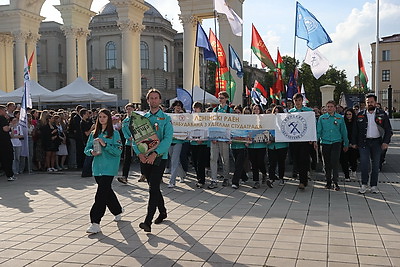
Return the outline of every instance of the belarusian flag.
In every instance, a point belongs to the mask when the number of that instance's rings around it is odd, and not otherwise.
[[[359,45],[358,46],[358,61],[359,73],[359,77],[361,85],[362,88],[366,91],[368,90],[367,86],[368,78],[365,69],[362,56],[361,53]]]
[[[269,69],[274,70],[275,68],[275,64],[268,50],[258,32],[254,26],[253,24],[252,27],[252,39],[251,48],[254,53],[258,58],[264,65],[269,67]]]
[[[256,80],[255,80],[254,84],[254,88],[256,88],[256,90],[260,92],[263,96],[267,98],[267,92],[263,86]]]
[[[282,78],[286,77],[285,76],[285,67],[283,61],[283,60],[280,54],[279,50],[278,48],[277,54],[277,58],[276,65],[277,69],[280,69],[281,71]]]
[[[216,70],[215,81],[216,89],[215,94],[217,98],[219,92],[221,91],[225,91],[228,93],[229,97],[229,101],[231,102],[233,101],[236,89],[236,83],[233,77],[230,73],[228,68],[217,68]]]

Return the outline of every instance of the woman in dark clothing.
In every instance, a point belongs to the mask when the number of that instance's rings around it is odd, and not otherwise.
[[[50,172],[58,171],[58,169],[55,169],[56,153],[58,151],[59,141],[58,134],[58,130],[56,126],[55,125],[54,117],[52,115],[48,115],[48,123],[44,126],[41,129],[43,146],[45,151],[45,168],[47,168],[47,171]]]
[[[341,155],[340,162],[341,160],[342,171],[344,172],[346,181],[350,181],[350,168],[351,170],[351,176],[354,177],[356,176],[357,164],[358,153],[358,149],[355,149],[351,147],[349,147],[348,151],[344,153],[342,149]],[[356,115],[353,108],[346,108],[344,114],[344,118],[348,134],[349,141],[350,140],[352,140],[352,131],[354,123],[356,119]]]

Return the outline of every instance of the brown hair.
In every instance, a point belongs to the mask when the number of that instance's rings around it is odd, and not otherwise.
[[[152,93],[156,93],[158,94],[160,99],[162,99],[161,93],[158,89],[152,88],[151,90],[150,88],[146,95],[146,99],[148,100],[149,99],[149,95]]]
[[[98,114],[102,113],[106,115],[107,117],[107,124],[106,131],[107,133],[106,138],[112,138],[114,131],[113,127],[112,120],[111,112],[107,109],[101,109]],[[94,138],[97,138],[102,130],[102,126],[100,122],[99,121],[99,116],[96,121],[95,129],[93,134]]]

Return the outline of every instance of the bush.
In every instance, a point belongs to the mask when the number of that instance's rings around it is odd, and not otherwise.
[[[400,118],[400,112],[396,112],[392,114],[393,118]]]

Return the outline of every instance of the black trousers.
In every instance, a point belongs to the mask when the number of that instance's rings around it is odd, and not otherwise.
[[[79,138],[76,138],[76,158],[77,168],[83,168],[85,157],[84,151],[85,145],[82,140],[79,140]]]
[[[160,185],[165,168],[167,159],[161,159],[159,166],[149,164],[145,164],[141,163],[141,169],[142,173],[147,179],[149,186],[149,199],[148,203],[147,214],[144,222],[148,225],[151,225],[157,207],[160,213],[166,213],[166,210],[163,197],[160,190]]]
[[[113,176],[95,176],[95,180],[98,185],[97,191],[95,197],[95,201],[91,209],[90,214],[91,223],[100,223],[101,220],[105,213],[106,207],[108,208],[113,215],[117,215],[122,212],[122,208],[112,188]]]
[[[129,174],[130,167],[132,160],[132,150],[131,145],[124,145],[124,155],[123,168],[122,173],[123,177],[127,178]]]
[[[248,178],[244,168],[245,164],[245,160],[247,153],[246,149],[244,148],[242,149],[232,149],[232,153],[234,158],[234,174],[232,180],[232,184],[239,186],[239,182],[241,178],[243,181],[247,181]]]
[[[341,151],[341,155],[340,159],[342,170],[345,175],[345,178],[350,178],[349,167],[352,171],[356,171],[357,169],[358,149],[356,149],[349,147],[348,151],[346,152],[345,153],[342,149]]]
[[[299,178],[300,182],[306,186],[308,183],[308,173],[310,166],[309,142],[292,142],[291,145],[292,154],[294,162],[296,162],[296,167],[299,174]]]
[[[204,184],[205,182],[205,169],[207,160],[205,159],[209,158],[209,150],[206,145],[191,145],[192,162],[196,171],[196,174],[198,183]]]
[[[287,154],[288,148],[283,148],[279,149],[268,149],[269,169],[269,179],[271,180],[275,180],[275,172],[277,165],[278,167],[278,171],[279,179],[283,179],[285,171],[285,162]]]
[[[13,148],[11,142],[8,144],[1,144],[2,146],[2,150],[0,154],[0,160],[1,166],[7,177],[12,177],[14,174],[12,168],[13,159],[14,157],[13,152]]]
[[[266,152],[266,148],[250,148],[248,149],[249,157],[252,167],[253,179],[253,181],[259,181],[259,172],[260,172],[264,175],[266,175],[266,168],[264,160]]]

